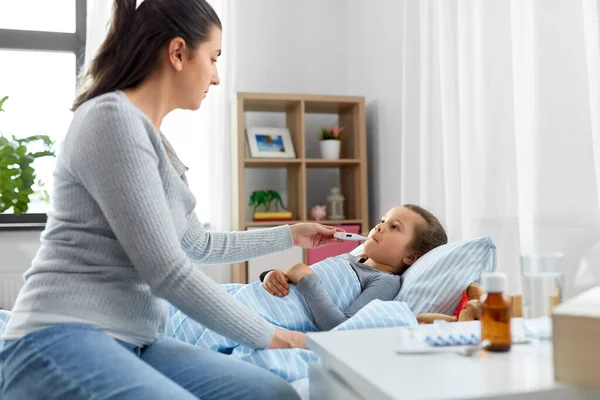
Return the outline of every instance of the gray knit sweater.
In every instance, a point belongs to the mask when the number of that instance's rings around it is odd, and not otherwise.
[[[205,231],[194,212],[196,201],[185,180],[185,168],[174,155],[167,152],[159,134],[145,115],[129,101],[122,91],[101,95],[78,107],[57,159],[53,197],[53,211],[48,214],[47,226],[41,237],[41,246],[25,276],[25,284],[20,292],[2,340],[16,339],[32,331],[62,323],[70,322],[92,324],[116,338],[138,345],[143,345],[163,336],[168,310],[168,301],[202,324],[245,345],[255,348],[267,348],[274,332],[274,327],[234,299],[192,263],[233,263],[292,247],[292,238],[289,226],[243,232],[218,233]]]

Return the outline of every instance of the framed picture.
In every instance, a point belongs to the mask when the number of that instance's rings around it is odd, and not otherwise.
[[[248,143],[251,157],[256,158],[295,158],[295,153],[289,130],[285,128],[259,127],[250,127],[246,129]]]

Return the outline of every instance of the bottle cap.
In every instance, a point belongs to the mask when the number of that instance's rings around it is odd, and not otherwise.
[[[505,273],[495,272],[490,273],[484,273],[482,276],[482,282],[483,290],[488,293],[505,293],[507,280]]]

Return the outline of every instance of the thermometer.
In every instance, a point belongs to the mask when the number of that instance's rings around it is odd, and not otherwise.
[[[343,232],[335,232],[333,236],[338,239],[350,241],[363,241],[368,239],[369,238],[360,235],[351,233]]]

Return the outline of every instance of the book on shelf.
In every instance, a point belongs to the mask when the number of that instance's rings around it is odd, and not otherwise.
[[[285,221],[292,220],[292,213],[288,211],[284,211],[280,212],[255,212],[253,216],[254,221]]]

